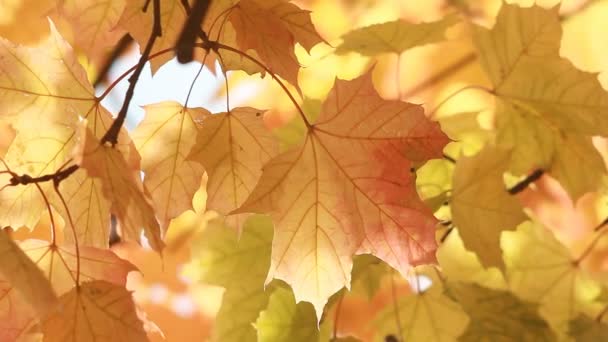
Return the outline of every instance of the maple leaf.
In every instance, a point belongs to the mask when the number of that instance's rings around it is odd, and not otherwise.
[[[121,286],[126,286],[127,276],[129,272],[137,270],[131,263],[118,257],[110,250],[84,246],[79,246],[79,255],[74,246],[65,245],[57,246],[46,241],[36,240],[27,240],[20,243],[19,247],[26,253],[28,257],[36,263],[51,284],[56,293],[61,294],[65,293],[74,287],[77,277],[84,281],[103,280]],[[81,262],[78,262],[78,254]]]
[[[520,223],[526,219],[523,209],[516,198],[508,193],[503,180],[503,175],[508,166],[510,153],[488,145],[474,157],[461,157],[455,167],[453,177],[453,188],[451,202],[452,218],[453,222],[458,228],[465,246],[476,253],[484,266],[494,266],[504,269],[504,265],[499,247],[501,232],[504,230],[513,229]]]
[[[269,218],[258,216],[253,216],[246,221],[240,239],[234,230],[228,229],[217,220],[211,221],[203,232],[193,243],[193,260],[188,268],[199,274],[199,280],[207,283],[224,287],[226,291],[223,296],[221,308],[216,317],[216,326],[214,330],[214,341],[248,341],[256,339],[256,332],[252,324],[257,318],[259,314],[267,305],[270,291],[264,287],[264,283],[270,262],[270,253],[272,238],[272,224]]]
[[[586,192],[595,190],[599,180],[598,173],[605,174],[605,167],[589,140],[592,135],[608,135],[608,124],[603,118],[608,111],[608,95],[599,83],[596,74],[578,71],[571,62],[559,56],[559,50],[562,31],[557,8],[547,10],[537,6],[523,8],[513,5],[503,4],[492,31],[475,26],[473,38],[479,52],[480,60],[494,87],[492,92],[497,98],[496,122],[498,134],[497,143],[512,150],[513,165],[510,171],[520,176],[534,169],[541,168],[547,170],[560,181],[574,199]],[[583,163],[574,163],[567,168],[563,166],[565,161],[571,161],[572,156]]]
[[[186,160],[187,155],[194,145],[198,130],[197,123],[210,113],[201,108],[185,108],[177,102],[163,102],[156,104],[144,106],[146,113],[144,119],[137,127],[132,134],[133,140],[142,157],[142,169],[145,173],[144,186],[149,191],[154,203],[155,211],[164,230],[168,226],[169,220],[176,217],[186,210],[192,208],[191,199],[200,186],[201,181],[204,171],[202,167],[194,162]],[[174,132],[178,133],[174,139]]]
[[[117,43],[124,32],[116,27],[126,4],[126,0],[63,0],[58,2],[57,9],[60,15],[70,23],[73,29],[75,46],[85,51],[88,57],[93,59],[103,57],[107,50]]]
[[[556,336],[547,323],[538,314],[538,305],[518,299],[511,292],[485,288],[475,284],[454,283],[449,285],[449,294],[456,298],[463,308],[471,318],[464,334],[459,337],[458,341],[476,341],[488,339],[494,341],[557,341]]]
[[[83,125],[80,132],[80,142],[74,152],[75,159],[81,168],[85,169],[90,177],[100,178],[102,182],[102,189],[104,194],[112,203],[112,210],[116,215],[121,224],[120,228],[123,236],[130,240],[140,241],[140,233],[143,227],[145,235],[153,249],[160,251],[163,247],[158,224],[148,195],[143,186],[139,172],[139,155],[130,141],[122,146],[122,151],[116,148],[100,144],[100,139],[95,136],[87,126]]]
[[[376,257],[366,254],[355,256],[353,260],[351,291],[356,292],[365,293],[369,300],[377,293],[383,279],[386,275],[390,273],[391,268]]]
[[[282,77],[297,88],[299,64],[294,52],[294,43],[300,43],[308,52],[316,44],[324,41],[319,35],[312,24],[309,13],[292,4],[285,0],[241,0],[235,4],[228,17],[236,33],[236,38],[239,48],[244,51],[251,50],[255,51],[259,57],[272,72]]]
[[[87,173],[83,170],[79,170],[70,176],[69,181],[64,181],[59,188],[66,200],[66,204],[70,211],[69,215],[72,217],[77,240],[74,240],[73,234],[65,233],[64,237],[67,243],[75,244],[77,242],[79,245],[105,248],[109,247],[110,223],[110,218],[111,202],[107,199],[103,193],[102,183],[99,179],[88,177]],[[69,220],[68,211],[61,205],[56,208],[61,215]]]
[[[376,92],[371,81],[371,70],[364,75],[352,81],[337,80],[323,106],[317,121],[309,127],[305,140],[299,145],[272,159],[264,168],[262,177],[250,196],[236,213],[251,212],[270,213],[275,221],[275,233],[270,271],[267,279],[278,278],[284,280],[292,286],[298,302],[303,300],[313,303],[319,318],[328,297],[342,287],[349,286],[353,254],[372,253],[405,274],[411,265],[433,261],[435,248],[434,233],[435,219],[416,194],[414,180],[409,170],[412,165],[440,155],[447,138],[439,129],[438,124],[431,122],[424,116],[421,107],[403,102],[383,100]]]
[[[21,294],[23,299],[34,309],[41,315],[45,314],[57,305],[57,297],[50,283],[37,266],[6,233],[4,230],[0,229],[0,255],[3,261],[0,271],[4,281],[6,281]],[[11,287],[5,286],[6,291],[5,296],[10,291]]]
[[[374,323],[377,327],[377,341],[387,335],[400,336],[400,340],[409,341],[453,341],[464,332],[469,319],[459,304],[455,302],[444,294],[442,283],[437,277],[431,277],[434,281],[430,288],[422,292],[399,298],[391,305],[387,306],[378,316]]]
[[[540,314],[561,333],[565,334],[567,322],[577,316],[580,310],[593,301],[600,294],[600,286],[581,270],[577,261],[563,245],[556,240],[552,233],[540,225],[528,221],[520,225],[516,232],[505,232],[500,240],[507,267],[507,278],[511,292],[524,299],[540,303]]]
[[[0,278],[0,340],[5,341],[18,341],[24,337],[28,331],[36,322],[37,316],[34,310],[23,298],[15,287],[1,277]]]
[[[207,208],[225,215],[238,208],[250,194],[257,183],[262,173],[262,166],[276,155],[278,147],[270,131],[264,127],[263,118],[263,111],[253,108],[245,107],[232,109],[227,113],[216,114],[205,119],[196,139],[196,143],[190,154],[190,159],[200,162],[208,173],[207,190]],[[229,217],[229,222],[237,227],[241,225],[242,215],[236,215],[236,219]]]
[[[286,342],[297,341],[307,342],[311,341],[324,341],[328,340],[329,336],[325,336],[321,337],[321,335],[328,335],[328,331],[325,329],[318,330],[314,309],[309,303],[300,303],[296,304],[293,294],[289,289],[278,287],[270,296],[268,306],[265,310],[261,312],[255,323],[257,331],[257,340],[261,342],[282,341]]]
[[[131,293],[124,288],[102,280],[97,280],[84,283],[60,297],[61,309],[52,313],[42,321],[42,331],[44,335],[44,341],[118,341],[122,342],[141,341],[148,341],[147,337],[140,320],[136,313],[136,309]]]
[[[3,110],[2,116],[11,121],[12,126],[17,130],[17,135],[10,146],[4,159],[14,172],[27,174],[33,177],[55,172],[69,156],[73,143],[71,125],[78,122],[78,115],[90,114],[98,106],[93,90],[88,82],[84,71],[75,58],[72,50],[51,24],[51,33],[47,39],[32,47],[20,46],[0,38],[0,69],[11,71],[0,73],[0,106]],[[6,188],[0,194],[0,218],[4,225],[34,227],[45,208],[44,201],[35,185],[31,185]],[[49,188],[43,183],[43,189]]]
[[[118,25],[126,30],[140,46],[140,50],[143,51],[149,38],[153,25],[154,20],[153,11],[153,5],[146,0],[133,0],[127,1],[126,6],[119,20]],[[187,16],[181,0],[160,0],[160,23],[163,35],[157,38],[151,52],[152,55],[159,51],[174,47],[180,34],[186,20]],[[173,57],[171,54],[165,54],[153,59],[150,62],[152,73],[155,73],[159,68]],[[145,12],[143,8],[148,8]]]
[[[442,273],[451,281],[469,282],[490,288],[503,289],[507,288],[506,282],[501,271],[495,268],[484,268],[476,254],[466,250],[457,228],[450,234],[439,247],[436,254],[438,262],[441,267]]]
[[[366,56],[375,56],[384,53],[395,53],[399,54],[411,48],[441,41],[445,39],[445,32],[447,28],[458,22],[457,16],[451,15],[439,21],[426,23],[413,24],[403,20],[397,20],[373,25],[350,31],[342,37],[343,41],[335,50],[335,54],[345,54],[349,52],[357,52]]]

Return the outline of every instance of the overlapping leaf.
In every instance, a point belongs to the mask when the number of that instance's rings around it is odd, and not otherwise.
[[[225,215],[238,208],[250,194],[257,183],[262,173],[262,166],[277,154],[277,144],[272,136],[271,132],[264,127],[262,111],[248,107],[234,108],[228,113],[216,114],[205,119],[191,154],[191,158],[201,163],[208,174],[207,189],[208,200],[206,207]],[[237,215],[230,223],[240,228],[243,219],[242,215]]]
[[[285,0],[240,0],[230,13],[229,18],[237,34],[238,47],[243,51],[254,50],[270,70],[297,87],[299,64],[294,52],[294,43],[300,43],[305,49],[310,50],[314,45],[323,41],[312,24],[309,13],[292,4]]]
[[[264,284],[270,262],[270,250],[272,239],[272,225],[269,218],[262,217],[253,217],[246,221],[240,240],[234,230],[228,229],[218,221],[212,221],[201,235],[194,243],[193,261],[190,266],[199,274],[200,281],[224,287],[226,291],[223,298],[221,307],[216,319],[216,326],[214,332],[214,339],[218,341],[256,341],[256,332],[252,324],[257,318],[259,314],[267,305],[270,291],[266,290]]]
[[[10,298],[15,288],[20,294],[22,299],[25,301],[41,315],[46,313],[55,307],[57,303],[57,297],[49,281],[38,267],[4,231],[0,229],[0,257],[3,259],[0,267],[0,273],[2,276],[3,290],[2,292],[4,296],[10,296],[5,303],[3,300],[3,309],[10,310],[13,304]],[[18,318],[25,308],[16,308],[14,318],[18,320]]]
[[[58,2],[58,12],[71,23],[74,33],[75,45],[83,50],[89,58],[98,59],[103,56],[111,47],[117,43],[124,31],[120,30],[116,26],[126,4],[126,0],[64,0]]]
[[[270,296],[268,306],[265,310],[261,312],[255,323],[257,331],[257,341],[264,342],[296,342],[300,341],[303,342],[324,341],[328,339],[328,335],[321,339],[319,336],[327,331],[318,331],[314,308],[308,303],[300,303],[296,304],[293,294],[289,289],[278,287]]]
[[[473,157],[463,157],[458,160],[453,175],[453,188],[451,202],[453,222],[458,228],[465,246],[476,253],[484,267],[493,266],[504,268],[502,257],[499,247],[501,231],[513,229],[520,223],[526,219],[523,209],[516,198],[508,193],[503,180],[503,175],[509,165],[509,153],[488,145],[483,150]]]
[[[118,286],[102,280],[87,282],[60,297],[61,309],[54,312],[44,319],[42,323],[42,331],[44,335],[44,341],[104,341],[127,342],[148,341],[143,325],[137,314],[131,293],[122,286]]]
[[[426,23],[413,24],[403,20],[392,21],[365,27],[351,31],[342,37],[343,41],[336,49],[335,54],[344,54],[348,52],[357,52],[366,56],[375,56],[384,53],[395,53],[399,54],[411,48],[441,41],[445,38],[445,32],[447,28],[455,24],[458,20],[456,16],[449,16],[439,21]]]
[[[389,306],[380,314],[375,323],[378,327],[376,340],[380,342],[386,335],[391,335],[405,341],[455,341],[464,331],[469,319],[459,304],[455,302],[444,294],[444,289],[439,279],[435,278],[431,288],[423,292],[399,298],[394,304]]]
[[[5,341],[18,341],[24,337],[29,329],[37,322],[37,315],[33,308],[25,301],[23,296],[19,294],[17,289],[2,277],[0,275],[0,340]]]
[[[81,126],[80,141],[75,153],[75,159],[80,166],[87,171],[89,176],[101,179],[103,193],[112,203],[112,210],[120,222],[120,229],[125,239],[140,241],[140,235],[142,228],[152,248],[158,251],[162,250],[163,244],[161,239],[159,225],[148,195],[144,188],[140,177],[139,156],[133,145],[130,141],[119,149],[100,144],[100,139],[95,136],[87,126]]]
[[[127,1],[126,6],[119,21],[119,25],[128,31],[131,36],[138,42],[141,51],[143,51],[149,38],[153,28],[154,16],[154,3],[144,0]],[[160,23],[162,31],[162,36],[157,38],[150,54],[174,47],[185,23],[187,16],[183,3],[189,4],[180,0],[160,0]],[[153,73],[174,56],[168,53],[155,58],[150,62]]]
[[[128,273],[137,269],[130,263],[118,257],[111,250],[80,246],[79,251],[80,263],[78,263],[78,255],[74,246],[57,246],[45,241],[35,240],[26,240],[19,246],[36,264],[51,284],[56,293],[62,295],[74,287],[79,272],[79,281],[103,280],[116,285],[125,287]]]
[[[450,295],[455,297],[471,319],[464,333],[458,340],[463,341],[478,341],[482,340],[501,341],[527,341],[531,342],[542,341],[557,341],[556,336],[547,323],[538,315],[538,305],[518,299],[511,293],[507,291],[489,289],[473,284],[460,284],[456,283],[449,286]]]
[[[537,6],[526,8],[504,4],[499,13],[495,25],[492,30],[477,27],[474,32],[474,39],[481,61],[494,87],[492,93],[497,96],[497,144],[511,148],[512,152],[511,172],[522,175],[534,168],[545,168],[560,181],[573,198],[577,198],[584,193],[595,189],[599,181],[597,174],[605,174],[605,167],[589,140],[592,135],[608,135],[608,122],[604,119],[608,111],[608,95],[599,83],[596,74],[578,71],[571,62],[559,56],[560,41],[562,32],[557,8],[545,9]],[[573,157],[582,163],[569,163],[566,168],[563,163]]]
[[[201,108],[184,108],[181,104],[174,102],[164,102],[145,106],[146,116],[132,134],[134,142],[142,156],[142,169],[145,173],[144,185],[150,193],[159,219],[163,228],[168,227],[169,221],[192,207],[191,201],[194,194],[199,188],[204,171],[202,167],[194,162],[185,159],[194,145],[198,129],[197,124],[209,113]]]
[[[569,251],[553,237],[552,233],[540,225],[529,222],[525,222],[518,227],[517,231],[504,233],[501,240],[501,244],[507,267],[507,277],[510,288],[518,296],[524,299],[540,303],[540,313],[546,319],[560,332],[565,334],[569,320],[574,319],[584,307],[594,300],[600,293],[600,286],[581,270],[576,259],[571,256]]]
[[[443,274],[451,281],[455,281],[475,283],[488,288],[505,289],[507,286],[502,272],[494,268],[485,269],[475,253],[466,250],[457,228],[449,234],[449,235],[438,248],[437,253],[437,258]]]
[[[93,90],[88,82],[84,71],[75,58],[69,46],[51,24],[51,33],[47,39],[32,47],[19,46],[5,40],[0,40],[0,84],[0,105],[3,119],[12,120],[13,126],[18,132],[5,157],[7,163],[16,173],[26,173],[33,177],[55,172],[69,157],[73,144],[73,132],[72,127],[78,120],[79,115],[86,116],[93,112],[97,105]],[[0,218],[4,225],[34,227],[44,209],[44,203],[38,191],[34,185],[6,188],[0,194]]]
[[[415,193],[415,182],[409,169],[412,165],[440,155],[447,139],[436,124],[427,119],[419,106],[397,101],[386,101],[379,97],[371,82],[371,71],[352,81],[337,80],[323,106],[317,121],[309,127],[303,143],[272,159],[264,168],[261,180],[238,212],[266,212],[272,214],[275,225],[271,268],[268,279],[277,278],[287,281],[293,288],[297,301],[306,300],[312,302],[319,316],[328,297],[342,287],[349,286],[353,253],[372,253],[406,274],[410,264],[418,264],[434,260],[435,243],[433,233],[436,220]]]

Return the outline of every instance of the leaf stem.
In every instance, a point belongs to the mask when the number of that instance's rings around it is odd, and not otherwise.
[[[63,196],[58,188],[59,184],[54,182],[54,189],[56,193],[60,199],[66,211],[71,229],[73,236],[75,248],[76,256],[76,278],[75,280],[77,289],[79,286],[80,273],[81,265],[80,252],[79,248],[78,239],[74,223],[70,212],[66,202]]]
[[[42,196],[44,201],[47,208],[50,219],[51,229],[51,246],[54,247],[56,246],[56,228],[53,214],[51,208],[50,204],[46,195],[38,183],[34,183],[34,184]]]
[[[116,118],[110,127],[103,136],[100,142],[102,144],[109,143],[114,147],[117,143],[120,130],[126,118],[129,106],[134,95],[134,90],[145,65],[148,60],[156,38],[162,36],[160,5],[160,0],[153,0],[154,18],[152,31],[147,43],[134,72],[129,79],[130,84],[127,90],[123,104]]]
[[[608,231],[608,230],[604,229],[596,236],[583,252],[575,261],[574,259],[574,264],[577,265],[585,259],[595,247],[599,241],[601,237],[603,237]]]

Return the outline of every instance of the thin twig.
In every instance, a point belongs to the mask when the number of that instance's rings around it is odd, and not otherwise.
[[[183,27],[176,44],[176,53],[178,62],[183,64],[191,62],[194,56],[194,45],[197,39],[202,33],[204,36],[203,41],[208,41],[206,34],[201,29],[201,24],[205,17],[211,1],[209,0],[196,0]],[[183,8],[188,8],[185,4]]]
[[[72,232],[74,241],[76,256],[76,278],[75,280],[77,289],[79,286],[80,272],[81,266],[80,253],[77,234],[76,230],[71,214],[67,205],[67,203],[58,188],[59,184],[54,182],[54,189],[61,201],[67,214],[70,225]]]
[[[50,204],[46,195],[38,183],[34,183],[34,184],[40,193],[43,198],[49,214],[51,227],[51,242],[52,246],[56,246],[56,228],[54,219]]]
[[[109,71],[114,63],[132,43],[133,39],[129,34],[125,34],[118,42],[113,51],[109,55],[102,66],[98,75],[93,83],[93,86],[96,87],[106,80]]]
[[[545,171],[542,169],[537,169],[534,171],[524,179],[511,188],[506,191],[511,195],[514,195],[519,193],[526,189],[529,185],[538,180],[543,175]]]
[[[132,75],[129,79],[129,87],[126,93],[124,102],[116,118],[101,140],[101,144],[109,143],[114,147],[117,143],[120,130],[126,118],[129,106],[134,95],[135,86],[138,82],[140,76],[148,59],[156,39],[158,37],[162,36],[160,5],[160,0],[153,0],[154,14],[153,27],[150,37],[140,58],[137,67]]]

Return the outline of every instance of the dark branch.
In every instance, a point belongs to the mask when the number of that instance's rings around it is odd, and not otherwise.
[[[100,71],[95,80],[92,86],[96,87],[100,84],[105,81],[108,73],[111,67],[118,58],[129,46],[133,42],[133,38],[129,34],[125,34],[119,41],[112,52],[108,56],[100,70]]]
[[[514,195],[519,193],[526,189],[529,185],[537,180],[543,175],[545,171],[541,169],[537,169],[528,176],[523,180],[511,188],[507,190],[509,194]]]
[[[160,8],[160,0],[153,0],[154,14],[153,12],[154,19],[153,28],[150,37],[140,58],[137,67],[132,75],[129,79],[129,87],[126,93],[124,102],[115,120],[108,130],[101,139],[101,143],[104,144],[110,142],[114,147],[117,143],[118,137],[121,128],[125,121],[129,106],[134,94],[135,87],[137,83],[145,65],[148,60],[156,38],[162,36]]]
[[[599,230],[603,227],[608,224],[608,217],[606,218],[598,225],[594,228],[594,231],[598,231]]]
[[[456,163],[456,160],[450,156],[444,153],[443,155],[443,159],[444,159],[454,164]]]
[[[58,186],[63,180],[67,178],[77,170],[79,169],[79,165],[73,165],[65,169],[60,168],[59,170],[54,173],[50,174],[46,174],[41,176],[35,177],[25,174],[19,175],[9,169],[2,172],[12,175],[8,185],[9,186],[36,184],[45,182],[52,181],[55,186]]]
[[[203,41],[208,41],[208,37],[201,29],[201,24],[203,21],[208,10],[211,0],[197,0],[191,10],[186,10],[189,16],[176,43],[176,53],[178,61],[183,64],[191,62],[194,56],[194,47],[197,37],[202,36]],[[183,4],[184,8],[188,8],[187,4]]]

